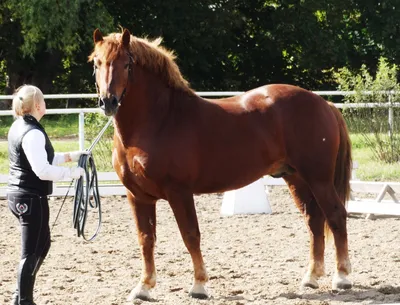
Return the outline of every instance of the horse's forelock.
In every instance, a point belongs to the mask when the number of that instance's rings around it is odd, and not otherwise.
[[[179,69],[175,62],[176,57],[173,51],[171,51],[161,46],[163,39],[159,37],[153,40],[145,38],[139,38],[131,35],[130,42],[129,51],[135,59],[136,63],[145,67],[158,73],[162,70],[169,84],[189,91],[189,92],[193,91],[188,87],[188,84],[181,74]],[[112,61],[120,54],[122,47],[122,33],[113,33],[104,37],[103,40],[96,44],[95,50],[89,58],[89,60],[93,60],[94,56],[105,59],[107,61]]]
[[[107,36],[105,39],[97,44],[94,52],[97,57],[102,58],[109,62],[113,61],[120,53],[121,48],[121,44],[119,40],[112,37]]]

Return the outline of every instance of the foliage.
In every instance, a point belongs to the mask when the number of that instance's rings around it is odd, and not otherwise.
[[[378,107],[376,108],[349,108],[344,111],[347,120],[351,126],[352,130],[362,134],[366,142],[371,149],[375,159],[390,163],[398,162],[400,159],[400,140],[398,119],[400,115],[397,108]],[[345,67],[340,69],[334,74],[339,85],[338,89],[342,91],[354,91],[354,94],[345,96],[345,102],[350,103],[381,103],[383,104],[400,102],[400,96],[399,92],[400,88],[397,78],[398,69],[397,65],[390,65],[385,58],[380,58],[378,68],[375,77],[371,75],[366,66],[362,65],[358,71],[351,71]],[[387,118],[393,116],[393,121],[388,123]]]
[[[87,56],[92,47],[92,31],[101,25],[108,30],[114,29],[113,19],[104,8],[101,2],[90,0],[74,0],[63,2],[52,0],[5,0],[0,5],[0,19],[4,22],[0,23],[0,32],[2,36],[0,40],[0,61],[6,59],[6,70],[11,82],[7,88],[2,87],[6,93],[10,94],[23,83],[29,83],[39,86],[44,93],[87,92],[94,89],[93,81],[89,82],[91,78],[91,67],[87,63]]]
[[[113,170],[111,161],[112,143],[114,129],[112,123],[107,129],[104,134],[96,145],[93,150],[93,156],[95,160],[96,166],[99,170],[105,171],[109,171]],[[106,124],[110,118],[98,113],[90,113],[85,115],[85,138],[90,144],[86,148],[90,147],[100,132]]]
[[[0,61],[0,87],[5,87],[8,81],[7,79],[6,68],[6,61],[4,60],[2,61]]]
[[[78,134],[78,114],[59,115],[53,114],[48,114],[42,118],[41,123],[45,128],[48,135],[52,138],[75,138]],[[6,139],[10,127],[13,122],[14,118],[11,116],[0,116],[0,139]]]
[[[400,37],[398,33],[399,0],[387,0],[378,2],[371,0],[294,1],[288,0],[175,0],[171,1],[103,0],[2,0],[0,4],[0,62],[4,63],[10,83],[7,87],[0,79],[0,90],[9,93],[23,83],[32,83],[42,88],[45,93],[63,93],[94,92],[94,88],[91,65],[87,63],[87,57],[92,49],[92,32],[99,27],[104,34],[119,31],[120,25],[129,29],[136,36],[164,37],[164,46],[176,51],[178,64],[185,76],[196,90],[245,90],[268,83],[290,83],[314,90],[332,89],[336,85],[331,72],[342,66],[352,70],[364,64],[371,73],[375,73],[379,56],[385,56],[390,63],[400,63]],[[93,101],[68,101],[71,107],[92,105]]]
[[[354,161],[357,161],[358,165],[358,169],[356,171],[356,178],[365,181],[399,181],[400,177],[400,163],[387,163],[376,159],[369,145],[362,134],[351,133],[352,151],[352,156]]]

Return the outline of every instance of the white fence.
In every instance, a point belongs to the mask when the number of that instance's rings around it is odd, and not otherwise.
[[[77,108],[73,109],[65,108],[60,109],[49,109],[45,112],[48,114],[78,114],[79,116],[78,138],[80,150],[84,150],[84,113],[101,113],[100,108]],[[388,108],[388,125],[390,129],[393,124],[393,108],[400,108],[400,103],[386,102],[388,103],[336,103],[335,106],[339,108]],[[94,99],[98,98],[98,94],[45,94],[44,96],[46,100],[53,99]],[[242,91],[232,91],[210,92],[201,92],[196,92],[199,96],[206,97],[218,97],[239,95],[245,92]],[[342,96],[355,94],[355,91],[312,91],[316,94],[323,96]],[[12,115],[12,110],[4,110],[0,112],[0,116],[7,116]],[[0,95],[0,100],[12,100],[13,95]],[[389,92],[389,94],[394,94],[397,92]],[[370,94],[370,92],[363,92],[366,94]]]
[[[400,217],[400,204],[396,197],[396,193],[400,193],[400,183],[392,182],[365,182],[354,180],[351,181],[352,192],[369,193],[377,194],[377,197],[372,199],[358,199],[353,196],[347,204],[348,213],[363,213],[396,215]],[[124,195],[126,191],[118,179],[115,173],[99,173],[100,193],[102,196],[109,195]],[[48,109],[47,114],[79,114],[79,149],[84,150],[84,117],[85,113],[101,113],[100,108],[88,108],[66,109]],[[349,104],[338,103],[334,105],[339,108],[343,108],[347,107],[352,108],[388,108],[388,122],[389,126],[393,126],[393,108],[400,108],[400,103],[389,103],[363,103],[357,104],[353,103]],[[91,99],[97,98],[97,94],[58,94],[56,95],[45,95],[45,100],[54,99],[74,99],[78,98]],[[197,92],[198,95],[206,97],[217,97],[238,95],[245,92],[230,91],[228,92]],[[315,94],[328,96],[353,94],[356,92],[330,91],[314,91]],[[264,182],[266,186],[270,186],[285,185],[283,179],[276,179],[269,177],[264,177]],[[64,196],[67,190],[64,184],[56,184],[54,191],[53,196]],[[7,116],[12,115],[12,110],[0,111],[0,116]],[[7,183],[8,175],[0,175],[0,184]],[[0,95],[0,100],[11,100],[13,95]],[[5,197],[5,186],[0,187],[0,197]],[[385,196],[390,196],[390,200],[384,200]],[[105,180],[109,183],[100,183]],[[69,195],[74,195],[71,191]]]

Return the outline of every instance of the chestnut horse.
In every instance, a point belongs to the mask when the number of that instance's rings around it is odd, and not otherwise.
[[[137,286],[132,290],[131,297],[146,299],[150,298],[149,290],[156,285],[156,272],[154,260],[154,250],[156,238],[156,203],[158,199],[166,199],[172,209],[185,244],[191,256],[194,269],[194,282],[189,294],[196,298],[207,298],[208,294],[204,286],[208,278],[200,247],[200,235],[193,194],[221,192],[242,187],[266,175],[285,178],[298,209],[303,213],[310,233],[310,263],[301,285],[314,288],[318,287],[318,278],[324,274],[324,259],[325,237],[328,231],[333,235],[336,252],[336,268],[332,282],[333,289],[348,289],[353,284],[346,278],[351,269],[348,254],[345,201],[348,197],[351,166],[351,147],[344,119],[335,106],[314,93],[291,85],[277,84],[260,87],[234,97],[213,100],[198,97],[182,76],[171,52],[160,46],[161,38],[151,41],[133,36],[126,30],[103,37],[98,29],[93,33],[94,49],[88,60],[93,60],[99,97],[99,105],[107,116],[114,116],[115,133],[112,160],[114,168],[127,190],[127,195],[136,222],[143,265],[141,278]]]

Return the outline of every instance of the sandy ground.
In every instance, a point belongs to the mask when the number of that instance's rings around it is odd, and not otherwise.
[[[350,279],[354,282],[354,288],[349,291],[334,292],[329,289],[334,265],[334,255],[331,244],[327,249],[326,260],[327,276],[320,279],[320,288],[300,290],[299,285],[308,263],[308,251],[309,239],[305,224],[285,188],[277,186],[269,195],[273,215],[240,215],[222,218],[219,213],[222,195],[206,195],[195,197],[202,236],[202,248],[210,279],[207,287],[212,296],[209,300],[195,300],[186,296],[192,280],[192,266],[189,255],[182,241],[175,221],[167,203],[161,201],[158,205],[157,231],[158,235],[155,258],[158,276],[157,285],[152,291],[153,302],[157,304],[216,304],[220,305],[265,304],[379,304],[400,302],[400,218],[382,218],[368,221],[363,217],[350,217],[348,223],[350,253],[353,269]],[[125,299],[137,282],[140,274],[141,264],[134,224],[126,199],[119,197],[102,198],[103,214],[103,225],[100,235],[91,243],[77,237],[72,225],[72,200],[68,199],[52,232],[52,248],[38,275],[35,296],[38,305],[49,304],[103,304],[107,305],[128,304]],[[5,200],[0,200],[0,221],[0,305],[8,304],[14,287],[20,248],[19,241],[19,228],[16,220],[8,210]],[[51,225],[63,200],[51,201]],[[135,301],[129,304],[141,304],[147,302]]]

